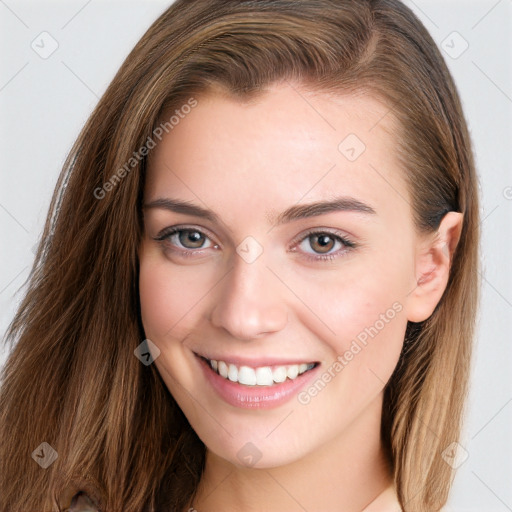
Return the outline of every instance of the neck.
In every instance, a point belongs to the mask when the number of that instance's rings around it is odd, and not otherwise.
[[[200,512],[227,510],[235,512],[254,512],[264,510],[270,512],[317,510],[328,512],[361,512],[387,488],[392,484],[391,473],[381,442],[380,431],[382,394],[336,438],[325,441],[305,457],[282,466],[270,468],[246,468],[235,465],[207,450],[205,469],[191,509]]]

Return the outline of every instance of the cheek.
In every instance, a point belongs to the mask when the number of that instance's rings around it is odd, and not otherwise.
[[[191,279],[191,275],[181,271],[168,260],[164,256],[158,248],[151,248],[142,253],[139,258],[139,292],[142,322],[145,334],[160,350],[160,354],[154,362],[167,387],[182,407],[186,402],[186,396],[182,392],[182,385],[191,390],[195,378],[190,371],[190,364],[186,359],[182,349],[182,343],[190,331],[190,324],[198,320],[193,316],[199,313],[198,303],[205,290],[196,286],[201,280]]]
[[[347,397],[361,397],[361,393],[373,394],[381,389],[392,373],[398,360],[403,343],[407,320],[404,308],[405,297],[410,290],[410,276],[411,268],[403,261],[394,264],[377,258],[369,263],[369,259],[360,263],[355,260],[339,268],[339,272],[330,272],[324,276],[318,275],[312,280],[299,280],[300,287],[296,291],[316,314],[304,310],[299,319],[316,337],[324,342],[329,354],[326,366],[337,376],[343,374],[344,376],[336,380],[343,389],[341,396],[348,391]]]
[[[146,334],[149,338],[162,339],[172,327],[177,318],[179,303],[174,294],[171,293],[171,289],[175,289],[176,284],[176,278],[173,278],[171,283],[162,267],[147,260],[141,260],[140,266],[139,289],[140,303],[142,320]]]
[[[395,286],[386,279],[380,281],[369,274],[367,277],[359,280],[350,287],[345,287],[345,294],[338,294],[338,298],[333,297],[333,306],[326,309],[336,330],[341,335],[336,337],[338,341],[336,348],[338,353],[349,349],[346,343],[356,340],[362,344],[378,336],[380,340],[394,340],[396,332],[401,332],[405,319],[402,314],[404,293],[401,287]]]
[[[151,253],[146,252],[140,259],[139,293],[142,319],[146,335],[150,338],[153,337],[157,340],[163,340],[170,337],[174,338],[179,337],[184,325],[200,311],[198,305],[208,286],[202,284],[203,280],[200,269],[196,272],[185,272],[164,258],[160,251],[156,250]]]
[[[328,429],[337,429],[359,415],[381,393],[396,367],[402,349],[407,320],[402,301],[403,286],[396,279],[394,287],[388,275],[381,274],[380,280],[371,271],[358,277],[334,280],[312,292],[310,287],[310,300],[322,322],[306,311],[298,320],[321,341],[326,349],[323,372],[298,396],[299,403],[306,405],[305,411],[312,418],[323,416]]]

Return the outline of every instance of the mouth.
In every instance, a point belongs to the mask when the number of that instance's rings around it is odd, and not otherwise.
[[[262,366],[254,367],[246,365],[237,365],[220,360],[208,359],[202,356],[198,356],[206,362],[215,373],[228,380],[247,386],[271,386],[285,382],[287,379],[294,380],[299,376],[316,367],[319,363],[315,362],[295,364],[283,365]]]
[[[211,359],[195,354],[198,361],[208,382],[222,399],[229,404],[241,408],[272,408],[282,404],[293,396],[312,379],[321,364],[317,361],[255,366],[216,359]]]

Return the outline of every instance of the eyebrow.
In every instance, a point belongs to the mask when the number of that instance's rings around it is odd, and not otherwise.
[[[352,197],[338,197],[329,201],[320,201],[307,204],[292,206],[275,217],[269,216],[269,221],[273,224],[280,225],[301,219],[318,216],[334,212],[343,211],[356,212],[375,215],[376,211],[370,206]],[[182,214],[190,215],[208,220],[214,223],[220,223],[220,217],[214,212],[189,202],[177,199],[165,198],[159,198],[143,205],[145,209],[159,208]]]

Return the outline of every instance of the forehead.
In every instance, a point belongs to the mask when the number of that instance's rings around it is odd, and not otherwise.
[[[408,193],[397,158],[396,127],[388,105],[369,95],[315,93],[287,83],[273,86],[255,100],[243,102],[228,96],[215,93],[196,97],[197,105],[183,114],[152,151],[145,189],[145,198],[151,200],[167,195],[228,210],[227,215],[240,216],[256,209],[270,222],[278,213],[291,204],[300,201],[326,200],[339,195],[350,195],[375,206],[376,210],[388,208],[401,199],[407,203]]]

